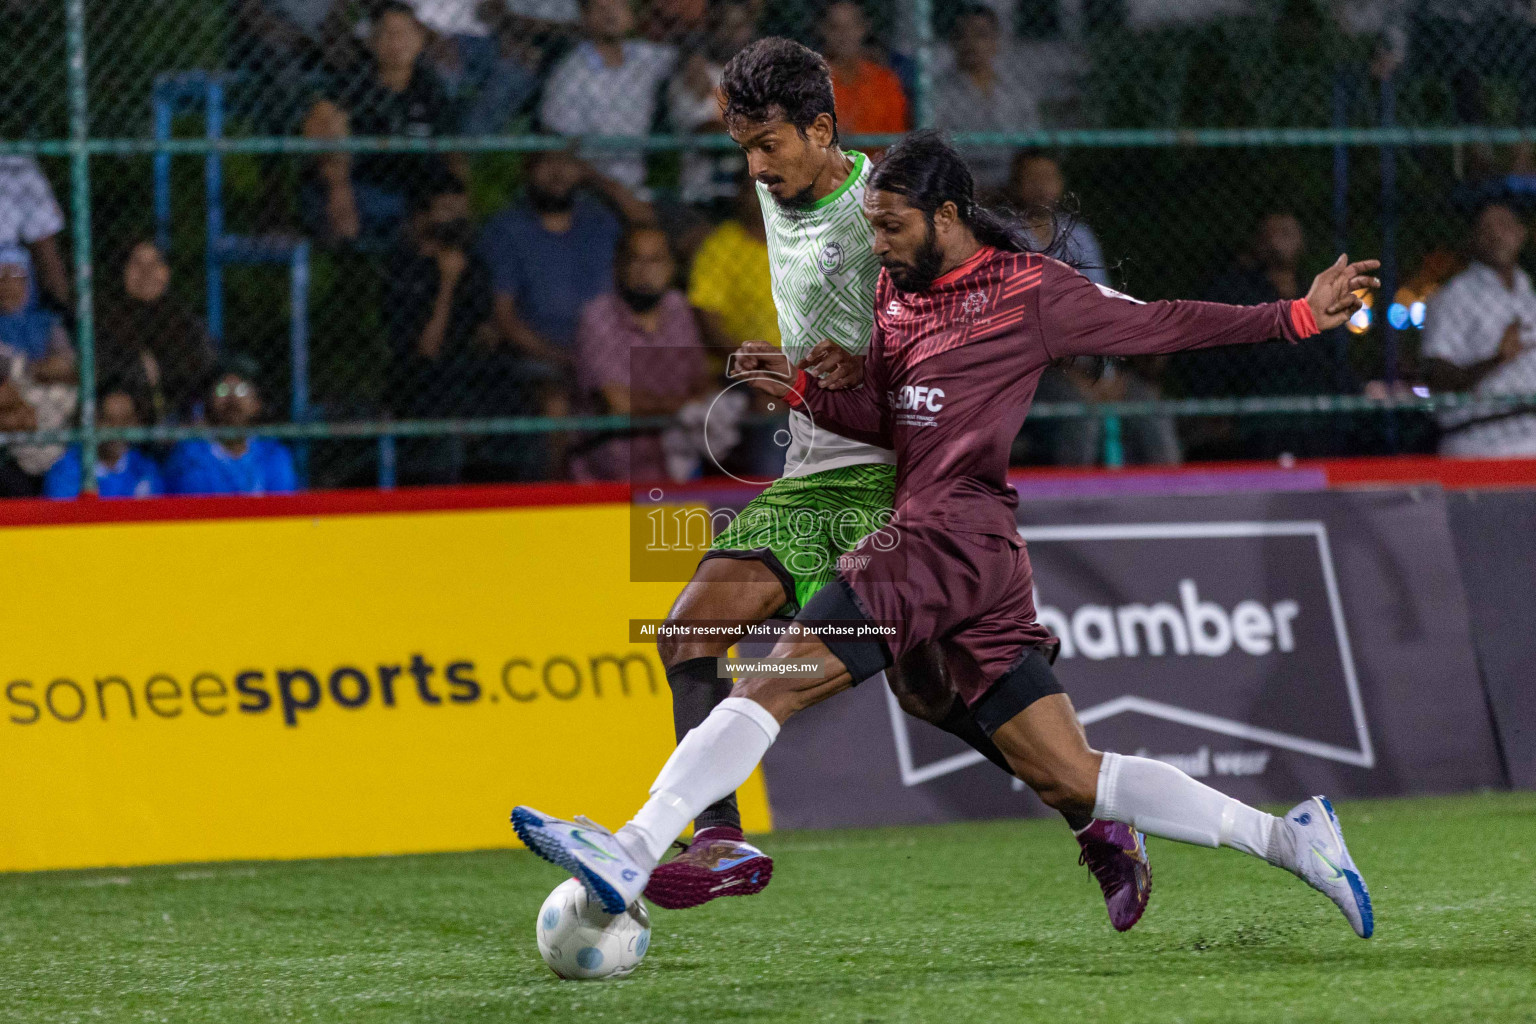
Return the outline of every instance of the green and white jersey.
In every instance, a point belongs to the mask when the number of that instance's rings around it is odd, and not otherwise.
[[[766,227],[772,290],[785,352],[796,363],[821,341],[830,339],[856,355],[868,348],[874,315],[874,295],[880,264],[871,249],[873,232],[862,212],[862,201],[870,173],[870,163],[863,153],[852,152],[853,170],[839,188],[806,209],[785,210],[760,183],[758,195]],[[791,440],[784,476],[794,477],[852,465],[896,462],[893,451],[857,442],[813,426],[809,417],[797,410],[790,415]]]

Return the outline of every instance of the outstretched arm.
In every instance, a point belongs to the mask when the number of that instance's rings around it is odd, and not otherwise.
[[[1205,302],[1167,301],[1144,303],[1095,284],[1064,265],[1048,259],[1039,286],[1038,313],[1044,346],[1052,359],[1086,355],[1123,356],[1159,354],[1224,345],[1254,343],[1277,337],[1295,342],[1346,322],[1362,305],[1356,291],[1381,285],[1370,273],[1380,266],[1375,259],[1351,263],[1342,255],[1332,266],[1317,276],[1305,298],[1256,306],[1236,306]]]

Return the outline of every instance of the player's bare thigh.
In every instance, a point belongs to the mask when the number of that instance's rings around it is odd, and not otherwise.
[[[780,638],[769,656],[773,660],[814,661],[820,669],[814,677],[756,676],[743,678],[733,688],[731,696],[751,699],[769,711],[781,724],[794,714],[829,698],[853,685],[852,677],[840,659],[814,636]]]
[[[786,603],[785,588],[779,577],[763,562],[755,559],[709,558],[701,562],[673,605],[668,618],[677,621],[726,621],[747,624],[764,621]],[[694,658],[723,656],[735,641],[732,637],[687,638],[668,638],[658,639],[658,653],[665,666],[670,667]]]
[[[1087,816],[1093,814],[1101,754],[1090,748],[1067,694],[1057,693],[1041,697],[1016,715],[995,732],[992,738],[1012,766],[1016,775],[1033,789],[1047,805],[1063,812]]]

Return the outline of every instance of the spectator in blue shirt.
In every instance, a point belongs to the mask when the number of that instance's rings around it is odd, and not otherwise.
[[[278,441],[254,436],[216,440],[196,439],[178,442],[166,464],[167,493],[183,495],[253,495],[290,493],[298,489],[291,453]],[[255,369],[247,360],[233,359],[221,366],[207,395],[208,414],[211,425],[244,427],[256,422],[262,413],[262,404],[255,380]]]
[[[613,290],[613,251],[625,223],[654,223],[654,211],[619,183],[602,176],[570,152],[554,151],[533,154],[529,160],[526,202],[501,213],[484,226],[479,251],[490,269],[494,294],[493,319],[498,334],[529,357],[569,368],[580,311],[587,301]]]
[[[140,498],[164,494],[164,486],[160,469],[152,458],[123,441],[105,441],[98,446],[96,471],[97,495],[103,498]],[[66,499],[79,497],[82,485],[82,459],[80,446],[76,445],[68,448],[45,476],[42,493],[48,498]],[[141,426],[145,421],[132,395],[123,387],[107,387],[98,399],[98,424],[106,429]]]

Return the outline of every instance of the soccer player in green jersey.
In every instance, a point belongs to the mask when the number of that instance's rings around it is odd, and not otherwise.
[[[746,47],[727,64],[721,84],[727,129],[746,154],[749,174],[755,179],[767,232],[772,290],[786,354],[796,364],[816,349],[821,386],[834,388],[859,379],[860,359],[870,340],[879,263],[872,250],[873,233],[861,205],[872,165],[866,155],[840,148],[829,66],[817,53],[786,39],[768,38]],[[670,611],[670,620],[754,624],[777,615],[791,617],[837,572],[838,562],[863,536],[884,525],[894,496],[895,453],[831,433],[797,410],[790,417],[790,443],[783,476],[752,501],[716,539]],[[771,878],[772,860],[744,840],[733,795],[700,813],[690,847],[652,874],[644,895],[664,908],[692,907],[723,895],[747,895],[760,891]],[[942,659],[933,648],[921,648],[886,675],[902,709],[956,735],[1008,772],[1007,761],[944,682]],[[731,681],[717,678],[717,661],[734,641],[666,638],[657,643],[673,694],[675,730],[679,740],[730,694]],[[1144,908],[1151,884],[1143,846],[1107,843],[1087,818],[1070,822],[1083,846],[1084,858],[1100,881],[1116,927],[1131,927]]]

